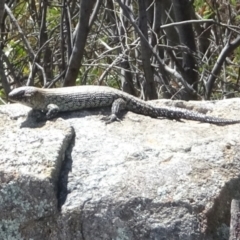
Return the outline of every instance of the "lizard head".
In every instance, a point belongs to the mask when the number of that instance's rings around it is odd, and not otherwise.
[[[8,94],[9,99],[14,102],[17,102],[25,105],[31,107],[33,106],[32,102],[34,98],[34,97],[37,93],[37,91],[35,87],[23,86],[24,87],[20,87],[13,90]]]

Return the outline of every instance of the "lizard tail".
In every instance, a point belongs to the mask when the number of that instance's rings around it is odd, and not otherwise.
[[[156,108],[156,112],[158,112],[158,116],[161,117],[165,117],[171,119],[179,120],[182,119],[191,120],[208,123],[219,125],[223,125],[234,124],[240,123],[240,120],[236,120],[220,118],[216,117],[208,116],[204,114],[193,111],[188,110],[179,108],[166,108],[168,109],[162,108]]]

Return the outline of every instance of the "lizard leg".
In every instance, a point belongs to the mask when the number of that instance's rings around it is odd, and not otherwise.
[[[39,110],[32,109],[28,114],[28,117],[30,117],[36,120],[37,122],[46,120],[46,115],[43,111]]]
[[[107,118],[106,124],[108,124],[114,121],[119,121],[121,120],[117,117],[120,111],[124,110],[126,107],[126,102],[121,98],[119,98],[115,100],[112,105],[111,111],[111,115],[108,117]]]
[[[33,109],[29,112],[28,116],[34,118],[37,122],[41,121],[45,121],[53,118],[58,114],[59,110],[58,106],[53,104],[49,104],[47,107],[47,111],[45,111]]]
[[[59,107],[57,105],[53,104],[49,104],[47,107],[46,119],[51,119],[55,117],[58,113],[59,111]]]

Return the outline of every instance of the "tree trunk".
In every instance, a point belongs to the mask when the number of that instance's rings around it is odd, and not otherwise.
[[[153,99],[157,99],[157,94],[154,79],[153,70],[151,66],[151,59],[152,55],[150,50],[143,39],[141,38],[140,37],[141,45],[141,55],[143,67],[145,75],[145,79],[146,83],[145,85],[146,89],[144,89],[145,91],[145,100]],[[148,33],[147,20],[146,7],[145,0],[138,0],[139,8],[139,27],[146,39],[148,40]]]
[[[2,40],[1,32],[1,26],[0,28],[0,76],[3,88],[4,88],[6,95],[10,92],[10,87],[7,80],[4,70],[3,60],[2,43],[1,38]],[[0,3],[0,27],[1,25],[2,27],[2,23],[4,12],[4,10],[5,0],[1,0]]]
[[[197,81],[198,79],[195,58],[194,60],[193,54],[196,50],[194,35],[193,29],[191,24],[186,24],[184,25],[180,25],[177,27],[181,45],[185,46],[189,48],[190,52],[186,52],[182,53],[183,62],[182,63],[183,70],[182,75],[183,73],[183,77],[187,82],[188,84],[192,85],[195,91],[197,91]],[[175,21],[178,22],[189,20],[191,19],[191,7],[189,0],[172,0],[175,17]],[[191,100],[191,96],[189,96],[190,98]],[[194,99],[193,95],[192,98]]]
[[[64,82],[64,86],[72,86],[76,85],[76,81],[81,64],[83,56],[87,38],[90,29],[89,25],[89,21],[93,8],[95,1],[93,0],[82,0],[81,3],[80,7],[79,22],[77,32],[76,40],[74,44],[72,53],[67,70]]]

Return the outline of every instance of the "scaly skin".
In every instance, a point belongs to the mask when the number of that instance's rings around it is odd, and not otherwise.
[[[112,113],[109,119],[108,123],[118,119],[117,116],[121,110],[128,110],[138,114],[149,116],[154,118],[163,117],[176,120],[185,119],[221,125],[240,123],[240,120],[224,119],[205,115],[200,113],[179,108],[169,107],[158,108],[145,101],[139,99],[122,91],[108,87],[102,86],[82,86],[48,89],[44,89],[24,86],[13,90],[9,93],[9,99],[31,107],[36,112],[40,112],[45,114],[45,119],[50,119],[56,116],[58,112],[74,111],[83,109],[112,106]]]

